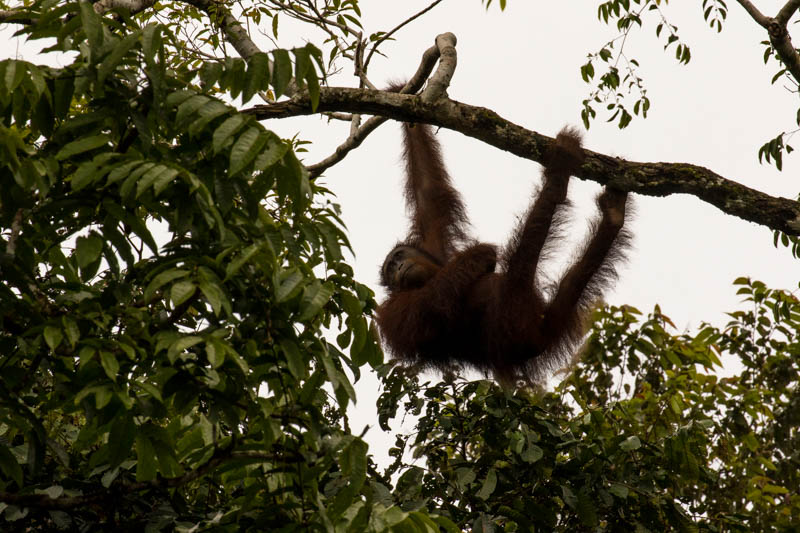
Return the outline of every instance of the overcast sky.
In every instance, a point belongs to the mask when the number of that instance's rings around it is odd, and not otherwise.
[[[689,66],[676,64],[673,48],[666,52],[654,33],[657,13],[646,14],[647,26],[627,39],[627,57],[638,59],[652,105],[647,120],[636,119],[625,131],[605,122],[602,113],[585,136],[586,148],[636,161],[686,162],[705,166],[727,178],[773,195],[795,198],[798,190],[798,155],[786,158],[783,171],[757,161],[758,148],[781,131],[794,129],[798,98],[783,81],[770,85],[776,64],[763,65],[765,32],[734,1],[722,34],[710,29],[702,17],[701,2],[673,2],[663,10],[693,51]],[[487,13],[477,0],[448,0],[397,34],[397,40],[382,47],[386,57],[374,57],[369,76],[379,88],[391,79],[406,78],[415,71],[422,53],[440,32],[452,31],[458,38],[458,66],[448,94],[456,100],[493,109],[502,116],[529,129],[552,136],[565,124],[580,126],[581,102],[591,89],[581,80],[579,68],[587,56],[618,33],[596,20],[597,1],[545,2],[510,0],[504,13],[495,4]],[[692,196],[656,198],[634,195],[638,213],[630,223],[636,246],[615,290],[607,295],[608,303],[632,305],[646,313],[658,304],[680,329],[694,330],[703,320],[723,326],[727,312],[741,305],[731,282],[738,276],[751,276],[775,288],[797,289],[798,263],[786,248],[773,248],[771,230],[725,214]],[[384,256],[407,228],[401,190],[402,174],[399,162],[400,127],[391,122],[382,126],[357,150],[321,178],[338,196],[355,254],[355,276],[378,291],[378,268]],[[442,130],[438,133],[456,187],[463,192],[476,237],[502,244],[539,183],[540,166],[456,133]],[[304,158],[310,164],[328,155],[346,136],[348,127],[311,117],[264,123],[283,137],[299,136],[313,143]],[[389,29],[428,3],[417,1],[361,0],[365,33]],[[592,199],[601,188],[596,184],[573,179],[569,193],[575,204],[573,241],[581,241],[587,218],[596,215]],[[36,60],[26,47],[10,39],[8,27],[0,27],[0,56]],[[354,425],[375,424],[371,378],[360,389],[359,407],[366,410]],[[303,44],[309,35],[295,34],[285,25],[279,43],[283,48]],[[782,2],[755,1],[764,14],[774,15]],[[332,83],[355,86],[349,66]],[[374,444],[384,440],[373,431],[369,438]],[[566,243],[565,259],[574,243]],[[264,50],[272,46],[263,38]]]

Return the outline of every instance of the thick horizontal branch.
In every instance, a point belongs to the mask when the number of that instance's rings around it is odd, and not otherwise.
[[[624,190],[650,196],[664,196],[678,193],[691,194],[729,214],[792,235],[800,235],[800,203],[785,198],[773,197],[725,178],[704,167],[686,163],[652,163],[634,162],[586,150],[587,160],[576,177],[614,186]],[[417,96],[362,89],[322,87],[317,113],[339,111],[383,116],[402,121],[421,122],[454,130],[521,157],[541,163],[543,154],[553,139],[517,125],[503,118],[492,110],[460,103],[446,98],[427,103]],[[261,105],[245,110],[261,120],[313,114],[308,96],[302,93],[290,100],[271,105]]]

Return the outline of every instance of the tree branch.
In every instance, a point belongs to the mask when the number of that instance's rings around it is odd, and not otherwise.
[[[792,235],[800,235],[800,204],[790,199],[774,197],[727,179],[706,168],[686,163],[648,163],[627,161],[586,149],[587,160],[576,177],[604,184],[612,184],[619,189],[651,196],[664,196],[680,193],[693,195],[726,213]],[[430,103],[424,102],[420,97],[383,91],[334,87],[323,87],[320,91],[320,100],[317,112],[345,112],[370,114],[402,121],[426,123],[454,130],[521,157],[542,163],[543,155],[553,139],[510,122],[489,109],[473,106],[444,98]],[[312,114],[310,101],[307,94],[299,94],[290,100],[272,105],[259,105],[244,111],[262,120]]]
[[[363,64],[363,69],[367,70],[369,64],[372,57],[382,43],[403,27],[418,18],[432,9],[443,0],[435,0],[430,5],[418,12],[399,24],[376,40]]]
[[[154,5],[156,0],[99,0],[93,4],[94,11],[99,14],[103,14],[108,11],[114,9],[124,9],[133,14],[138,13]]]
[[[750,1],[746,0],[737,0],[739,3],[751,16],[758,24],[767,29],[770,21],[770,18],[761,13],[756,6],[753,5]]]
[[[247,31],[242,25],[231,13],[226,7],[225,3],[212,0],[182,0],[187,4],[193,6],[207,14],[212,21],[219,26],[228,42],[232,45],[242,58],[249,58],[260,50],[250,37]]]
[[[436,37],[436,48],[440,54],[439,66],[420,97],[427,103],[433,102],[445,97],[457,64],[457,55],[455,47],[457,41],[455,35],[451,33],[444,33]]]
[[[251,38],[244,26],[234,17],[224,2],[213,0],[180,0],[206,13],[211,21],[218,25],[222,31],[225,38],[234,48],[242,58],[247,59],[261,51]],[[297,86],[293,77],[283,93],[287,96],[293,96],[297,91]],[[271,72],[274,67],[274,62],[268,59],[269,68]]]
[[[739,4],[743,7],[758,24],[767,29],[771,45],[779,58],[786,68],[790,72],[796,83],[800,84],[800,57],[792,43],[787,27],[788,21],[800,5],[800,0],[789,0],[779,12],[775,18],[771,18],[764,15],[748,0],[738,0]]]
[[[785,25],[780,24],[777,20],[773,20],[769,25],[768,32],[771,44],[789,72],[791,73],[796,83],[800,83],[800,57],[792,43],[789,33]]]
[[[789,20],[794,13],[800,8],[800,0],[789,0],[779,11],[775,18],[779,23],[785,26],[787,25]]]
[[[132,14],[138,13],[154,5],[156,0],[100,0],[93,3],[93,7],[96,13],[101,15],[111,10],[118,9],[123,9],[128,11]],[[30,10],[21,8],[20,9],[0,10],[0,23],[12,23],[24,25],[31,25],[38,23],[38,18],[30,16]]]
[[[389,119],[384,117],[376,116],[370,119],[360,127],[356,126],[344,143],[338,146],[332,155],[315,164],[309,165],[307,169],[312,177],[320,176],[324,171],[345,158],[349,152],[361,145],[368,135]],[[436,38],[436,44],[425,51],[420,64],[416,72],[407,82],[400,92],[402,94],[415,94],[420,90],[432,71],[434,66],[441,55],[444,46],[455,46],[455,36],[451,34],[445,34]],[[359,114],[352,115],[354,127],[357,123],[356,117],[360,118]],[[448,75],[446,70],[441,75],[437,74],[441,79]],[[456,65],[454,61],[447,67],[454,69]],[[440,41],[439,37],[452,36],[452,39],[446,38]],[[453,76],[451,71],[447,81]]]

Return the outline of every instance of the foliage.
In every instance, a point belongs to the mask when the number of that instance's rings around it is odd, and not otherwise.
[[[419,416],[415,434],[399,437],[392,472],[401,473],[394,493],[404,500],[404,508],[428,507],[450,517],[459,527],[479,531],[616,531],[632,528],[637,531],[795,531],[800,525],[800,460],[799,405],[800,301],[785,292],[768,290],[761,283],[738,279],[739,291],[753,308],[732,313],[730,322],[724,330],[705,325],[695,336],[670,334],[671,321],[657,310],[641,323],[634,308],[613,308],[599,311],[580,365],[552,392],[504,391],[487,381],[425,384],[395,369],[380,403],[384,425],[400,401]],[[718,378],[713,371],[721,359],[738,362],[735,377]],[[423,459],[420,466],[404,462],[407,455]]]
[[[307,88],[312,98],[331,65],[357,48],[341,36],[354,34],[360,12],[355,0],[329,1],[324,12],[301,11],[308,2],[290,1],[284,11],[260,5],[245,16],[270,18],[276,34],[280,15],[329,28],[327,61],[314,45],[232,59],[223,52],[220,26],[198,26],[190,44],[182,36],[202,14],[196,7],[160,7],[163,25],[149,12],[100,14],[88,2],[34,1],[19,16],[36,20],[20,31],[63,54],[65,67],[47,67],[15,59],[0,62],[0,516],[4,530],[280,531],[609,531],[632,527],[638,530],[792,531],[800,515],[798,436],[798,300],[745,279],[738,282],[752,309],[733,313],[728,328],[705,327],[695,336],[671,334],[669,320],[657,310],[640,324],[635,309],[601,310],[581,362],[555,392],[505,391],[486,381],[423,384],[413,370],[385,365],[368,319],[375,305],[371,290],[357,282],[344,257],[349,244],[331,193],[311,178],[296,156],[296,143],[281,139],[231,104]],[[418,417],[414,434],[398,434],[393,463],[379,473],[361,436],[351,433],[345,409],[356,399],[353,383],[368,366],[377,370],[385,389],[378,405],[381,428],[390,432],[393,418],[409,413]],[[742,361],[737,377],[718,379],[710,370],[723,357]],[[214,4],[213,19],[222,25],[225,4]],[[607,13],[617,16],[629,3],[611,2]],[[374,34],[372,52],[388,34]]]
[[[363,364],[379,365],[381,356],[365,317],[374,306],[371,290],[355,281],[342,256],[348,245],[337,207],[326,190],[309,180],[291,145],[213,95],[220,92],[247,100],[259,91],[283,92],[292,74],[315,87],[314,48],[272,52],[273,76],[266,76],[266,57],[186,62],[171,27],[99,16],[88,3],[38,4],[39,23],[27,29],[31,38],[50,38],[75,60],[63,68],[49,68],[11,59],[0,64],[0,107],[2,263],[0,357],[0,462],[3,520],[35,528],[82,528],[98,523],[165,529],[215,525],[225,528],[334,523],[364,508],[366,444],[347,430],[343,412],[355,396],[346,368],[357,377]],[[343,324],[347,328],[335,346],[326,340],[321,330]]]

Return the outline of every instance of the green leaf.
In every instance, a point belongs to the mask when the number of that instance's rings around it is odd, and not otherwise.
[[[623,441],[620,445],[621,450],[630,451],[637,449],[641,447],[641,442],[639,438],[635,435],[629,437]]]
[[[215,85],[222,75],[224,66],[220,61],[205,61],[202,66],[199,73],[202,87],[207,90],[211,89]]]
[[[258,155],[254,164],[254,171],[260,172],[265,170],[273,165],[282,159],[289,149],[289,144],[284,142],[272,132],[266,132],[266,136],[268,144],[267,148],[262,150]]]
[[[79,191],[101,178],[104,174],[102,165],[97,160],[102,158],[98,156],[91,161],[87,161],[81,164],[73,175],[71,183],[72,189],[74,191]],[[101,154],[101,156],[113,156],[113,154]]]
[[[155,195],[158,196],[172,183],[174,178],[181,172],[177,169],[161,166],[161,172],[153,179],[153,190]]]
[[[84,268],[98,260],[102,251],[104,241],[96,232],[91,232],[88,236],[80,237],[76,241],[75,253],[79,268]]]
[[[215,131],[212,137],[212,149],[215,154],[219,152],[224,148],[226,144],[231,138],[249,119],[243,114],[235,114],[223,122]]]
[[[291,50],[295,57],[295,82],[299,85],[297,86],[303,88],[306,78],[307,72],[309,69],[313,69],[310,59],[309,52],[306,48],[298,48]]]
[[[53,111],[57,119],[64,119],[69,111],[72,100],[74,89],[74,77],[70,75],[63,75],[55,80],[54,84],[55,88],[55,91],[53,99]]]
[[[204,95],[194,95],[184,101],[178,106],[178,110],[176,114],[175,123],[180,124],[184,123],[189,117],[193,115],[202,107],[213,101],[208,97]]]
[[[129,455],[135,441],[136,427],[132,417],[126,413],[115,417],[111,425],[108,438],[109,458],[109,463],[113,469],[120,465]]]
[[[182,281],[172,285],[170,292],[170,298],[174,307],[176,307],[187,301],[196,291],[196,285],[191,281]]]
[[[46,343],[51,350],[51,351],[55,351],[60,344],[63,338],[63,334],[60,328],[52,326],[46,326],[44,329],[44,338]]]
[[[230,279],[262,249],[268,243],[262,241],[250,245],[242,251],[242,253],[235,257],[229,264],[226,269],[226,280]]]
[[[272,85],[275,90],[275,97],[279,98],[284,92],[292,78],[292,65],[289,54],[286,50],[280,49],[273,50],[273,66]]]
[[[92,52],[93,60],[97,60],[103,41],[103,26],[99,15],[94,11],[93,4],[85,1],[79,2],[80,8],[80,12],[81,24]]]
[[[457,526],[453,521],[446,517],[438,515],[432,515],[431,518],[440,528],[444,529],[446,533],[462,533],[462,529]]]
[[[578,494],[576,512],[583,525],[589,527],[595,527],[598,523],[597,511],[593,501],[582,489]]]
[[[107,55],[98,68],[98,83],[103,84],[107,76],[117,67],[128,52],[137,42],[141,34],[140,30],[136,30],[117,43],[111,53]]]
[[[62,321],[63,331],[65,332],[66,336],[71,348],[75,348],[76,345],[80,338],[80,331],[78,326],[76,322],[71,318],[67,316],[63,316]]]
[[[101,350],[100,353],[100,358],[101,364],[106,374],[112,381],[116,381],[117,377],[119,373],[119,363],[117,360],[115,355],[109,351]]]
[[[304,279],[302,274],[299,270],[293,269],[282,273],[282,279],[275,293],[276,302],[280,303],[285,301],[296,294],[299,290],[300,285]]]
[[[298,321],[303,322],[315,316],[319,313],[323,306],[327,304],[334,292],[334,287],[328,283],[322,284],[315,282],[305,288],[301,299],[300,310],[300,314]]]
[[[358,493],[361,489],[366,479],[368,458],[367,457],[368,447],[366,443],[360,439],[354,439],[348,447],[344,451],[342,459],[342,469],[344,474],[348,476],[350,485],[354,493]]]
[[[472,468],[464,467],[460,467],[455,470],[456,478],[456,483],[460,489],[465,490],[474,482],[477,476],[475,472]]]
[[[191,136],[198,136],[209,123],[215,119],[231,112],[231,108],[220,102],[215,100],[211,100],[205,105],[199,108],[197,111],[198,118],[187,127]]]
[[[155,449],[160,471],[165,477],[175,477],[180,475],[184,472],[182,468],[175,458],[174,446],[169,443],[169,439],[152,440],[153,445]]]
[[[108,405],[111,400],[113,396],[113,390],[108,386],[99,386],[95,387],[91,387],[95,397],[95,406],[98,410],[103,408]]]
[[[99,148],[103,146],[107,146],[109,142],[109,137],[103,134],[93,136],[80,139],[69,143],[60,149],[56,156],[56,160],[63,160],[73,156],[79,154]]]
[[[248,59],[248,66],[246,83],[242,93],[242,104],[246,103],[258,92],[264,90],[268,87],[269,75],[269,58],[267,54],[261,52],[257,52]]]
[[[206,340],[206,354],[210,364],[215,369],[220,367],[224,362],[227,348],[223,342],[213,336]]]
[[[63,495],[64,491],[63,487],[59,485],[52,485],[52,486],[36,491],[37,494],[44,494],[53,499],[58,498]]]
[[[495,490],[497,483],[497,475],[495,469],[491,468],[488,472],[486,477],[480,490],[476,494],[476,496],[484,500],[487,500]]]
[[[24,80],[26,72],[25,63],[14,59],[5,60],[5,74],[3,78],[6,91],[10,94],[14,92],[19,85]]]
[[[318,78],[312,62],[309,60],[309,65],[306,71],[304,79],[305,79],[311,102],[312,111],[316,111],[319,104],[320,94],[320,86]],[[310,52],[318,51],[309,43],[305,48],[310,48]]]
[[[307,373],[307,364],[304,357],[296,343],[292,339],[285,338],[280,341],[280,347],[286,357],[288,367],[292,375],[298,380],[306,377]]]
[[[544,453],[541,447],[535,444],[529,444],[525,450],[520,456],[522,460],[529,463],[533,463],[537,461],[543,457]]]
[[[16,483],[18,488],[23,488],[23,471],[17,460],[8,447],[4,445],[0,441],[0,469],[5,475]]]
[[[231,150],[230,157],[230,165],[228,171],[230,177],[245,169],[263,148],[269,138],[267,136],[260,127],[251,127],[237,138]]]
[[[161,48],[162,40],[161,33],[163,29],[163,25],[151,23],[144,28],[142,35],[142,45],[145,61],[149,68],[153,68],[156,64],[155,60],[156,56]]]
[[[614,495],[621,499],[626,499],[629,493],[629,489],[625,486],[619,483],[611,483],[608,490]]]
[[[119,220],[129,225],[136,235],[149,247],[153,254],[158,255],[158,247],[152,235],[143,221],[139,217],[132,213],[130,213],[110,199],[103,200],[103,207],[110,213]]]
[[[144,292],[144,298],[145,302],[150,302],[157,291],[166,284],[174,280],[187,276],[190,272],[188,270],[178,269],[171,269],[160,273],[151,280]]]
[[[189,348],[204,341],[202,337],[189,335],[180,338],[171,344],[168,350],[168,354],[167,355],[171,363],[174,363],[178,356],[184,352]]]
[[[149,438],[140,430],[136,436],[137,467],[136,470],[136,480],[140,482],[149,481],[155,479],[157,472],[156,452]]]
[[[158,187],[157,192],[161,192],[178,173],[178,170],[162,165],[155,165],[142,175],[136,184],[137,189],[135,197],[138,199],[150,186]]]
[[[114,167],[109,173],[106,182],[107,185],[111,185],[124,178],[127,178],[135,168],[145,163],[144,161],[140,160],[126,162]]]
[[[207,281],[201,281],[199,284],[199,288],[211,306],[216,316],[219,316],[223,308],[230,311],[230,304],[222,288],[218,284]]]

